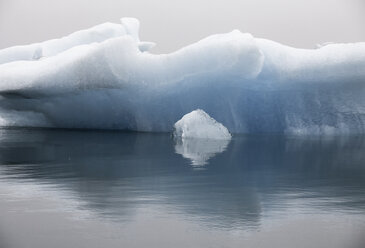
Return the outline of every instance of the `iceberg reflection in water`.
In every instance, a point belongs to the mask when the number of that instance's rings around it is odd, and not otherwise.
[[[66,208],[57,211],[71,213],[76,218],[78,239],[82,239],[82,232],[93,233],[94,221],[81,229],[78,225],[89,218],[96,222],[118,227],[114,237],[106,235],[98,238],[98,243],[91,243],[92,238],[77,241],[92,247],[101,243],[111,247],[122,245],[136,247],[152,242],[152,246],[164,247],[205,246],[213,243],[217,246],[239,247],[246,243],[250,247],[281,247],[285,244],[293,245],[297,242],[291,239],[296,235],[309,238],[295,247],[345,247],[362,244],[360,238],[365,228],[365,138],[360,136],[325,137],[263,136],[236,136],[230,141],[177,141],[167,134],[144,134],[137,133],[15,129],[0,131],[0,177],[1,193],[0,211],[13,197],[1,192],[31,185],[39,187],[37,199],[44,195],[50,199],[57,198]],[[20,232],[13,241],[9,234],[10,226],[17,223],[6,222],[6,215],[21,213],[8,210],[0,213],[0,237],[7,237],[7,242],[40,242],[41,239]],[[22,212],[28,217],[35,213],[47,216],[49,210],[33,209],[31,204]],[[71,237],[61,244],[65,246],[74,244]],[[57,230],[50,221],[47,225],[47,231]],[[264,235],[267,230],[277,230],[276,236],[271,233]],[[144,241],[137,241],[140,234],[145,237]],[[159,226],[163,222],[175,227]],[[90,217],[83,217],[81,213],[88,213]],[[103,228],[98,228],[98,234],[102,233]],[[204,170],[196,170],[204,164]],[[31,226],[37,230],[37,222]],[[316,236],[315,232],[324,234]],[[325,237],[330,234],[331,240]]]
[[[224,152],[231,140],[214,140],[210,139],[188,138],[176,138],[175,150],[177,154],[181,154],[183,157],[191,160],[191,164],[197,168],[207,164],[209,159],[215,156],[216,154]]]

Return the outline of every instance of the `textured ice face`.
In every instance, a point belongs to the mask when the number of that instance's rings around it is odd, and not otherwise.
[[[172,131],[173,125],[183,115],[194,109],[203,109],[234,133],[281,133],[314,134],[365,133],[365,43],[341,44],[330,44],[314,50],[296,49],[279,44],[269,40],[259,39],[236,30],[230,33],[214,35],[172,53],[157,55],[146,52],[154,43],[140,41],[138,37],[139,22],[135,19],[122,19],[122,24],[103,24],[87,30],[79,31],[66,37],[37,44],[0,50],[0,126],[25,126],[73,128],[122,129],[142,131]]]
[[[174,125],[174,135],[183,139],[188,138],[210,139],[217,140],[231,140],[231,135],[226,127],[225,127],[207,114],[207,113],[200,109],[197,109],[185,115],[178,121]]]

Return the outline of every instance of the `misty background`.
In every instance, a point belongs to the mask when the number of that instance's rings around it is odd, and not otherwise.
[[[142,40],[156,42],[157,46],[152,50],[157,53],[170,52],[184,46],[190,44],[211,34],[227,32],[236,29],[251,33],[256,37],[266,38],[296,47],[307,48],[314,48],[318,44],[326,42],[350,42],[365,41],[365,0],[221,0],[79,0],[64,0],[60,1],[52,0],[0,0],[0,48],[31,43],[64,36],[72,32],[105,22],[119,22],[120,17],[137,17],[141,22],[140,36]]]

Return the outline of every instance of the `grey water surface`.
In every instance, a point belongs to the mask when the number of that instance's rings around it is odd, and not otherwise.
[[[301,137],[276,135],[235,135],[231,141],[188,140],[176,140],[168,134],[28,129],[1,129],[0,134],[0,248],[47,247],[236,247],[270,247],[365,248],[365,137],[359,136]]]

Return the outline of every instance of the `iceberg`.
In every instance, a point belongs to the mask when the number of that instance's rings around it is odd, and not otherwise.
[[[338,134],[365,133],[365,42],[342,44],[328,44],[316,49],[297,49],[235,30],[229,33],[213,35],[168,54],[154,54],[148,51],[155,43],[139,40],[139,21],[133,18],[123,18],[120,24],[102,24],[90,29],[79,31],[63,38],[25,46],[18,46],[0,50],[0,126],[65,128],[113,129],[158,132],[171,132],[175,123],[183,115],[195,109],[203,109],[233,133]]]

